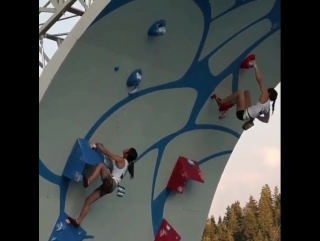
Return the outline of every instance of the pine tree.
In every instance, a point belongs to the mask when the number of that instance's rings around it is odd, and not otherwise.
[[[231,207],[229,206],[227,206],[225,215],[224,216],[223,221],[227,226],[230,219],[231,211]]]
[[[263,237],[267,240],[271,240],[272,237],[275,232],[274,227],[273,211],[272,206],[272,197],[270,188],[266,183],[266,185],[262,187],[261,194],[258,205],[259,209],[259,213],[258,218],[259,229],[261,230]]]
[[[216,228],[216,224],[215,219],[213,215],[212,214],[210,218],[211,224],[211,226],[212,224],[214,228]]]
[[[249,200],[249,201],[246,205],[246,207],[250,208],[254,214],[256,218],[258,218],[259,210],[257,202],[253,197],[253,196],[250,195]]]
[[[217,240],[222,241],[234,241],[234,239],[231,233],[224,222],[223,222],[219,224],[217,230]]]
[[[231,233],[235,241],[241,241],[242,225],[242,209],[239,201],[237,201],[230,206],[230,208],[228,205],[227,210],[224,219],[224,223],[225,223],[228,229]]]
[[[238,220],[241,220],[243,216],[242,209],[239,201],[236,201],[235,203],[230,206],[233,208],[233,209],[236,215]]]
[[[275,187],[274,190],[272,206],[273,206],[273,212],[274,226],[278,228],[280,224],[281,218],[281,210],[280,195],[278,187]]]
[[[242,224],[243,228],[243,236],[244,240],[249,241],[254,241],[255,238],[259,230],[259,227],[257,221],[258,214],[257,210],[258,210],[257,204],[255,200],[252,196],[250,196],[249,201],[243,210],[243,220]]]
[[[200,240],[205,241],[211,241],[210,238],[209,229],[210,221],[212,221],[208,218],[206,222],[202,237],[202,239]]]
[[[220,215],[218,219],[218,224],[221,224],[222,223],[222,219]]]
[[[218,241],[216,233],[217,231],[217,226],[215,222],[214,216],[211,216],[211,217],[207,219],[206,223],[202,237],[202,241]]]
[[[278,198],[279,203],[279,207],[280,213],[279,222],[281,225],[281,194],[280,192]]]
[[[209,235],[210,241],[218,241],[216,233],[217,231],[217,226],[215,222],[214,216],[211,216],[209,220],[210,220],[209,223],[208,233]]]
[[[237,201],[231,205],[231,209],[230,216],[229,225],[228,227],[230,231],[231,231],[235,241],[241,241],[243,238],[243,229],[242,225],[243,221],[243,212],[239,201]]]
[[[225,223],[228,229],[231,233],[233,236],[236,231],[237,231],[238,227],[238,221],[235,213],[235,209],[234,211],[232,204],[229,210],[228,209],[228,214],[226,214],[227,218],[226,217],[224,223]]]

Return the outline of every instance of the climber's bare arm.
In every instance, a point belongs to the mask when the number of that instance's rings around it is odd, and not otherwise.
[[[98,150],[110,158],[117,162],[123,162],[124,160],[125,159],[121,156],[115,154],[108,150],[102,145],[98,143],[95,143],[97,150]]]

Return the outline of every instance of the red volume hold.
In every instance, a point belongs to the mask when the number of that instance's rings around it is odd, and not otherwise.
[[[180,235],[176,232],[174,228],[166,221],[168,220],[163,219],[157,234],[154,240],[155,241],[180,241],[181,239]]]
[[[249,63],[251,61],[256,59],[256,58],[254,54],[250,54],[252,55],[247,56],[242,63],[241,62],[240,68],[244,69],[248,69],[252,67]]]

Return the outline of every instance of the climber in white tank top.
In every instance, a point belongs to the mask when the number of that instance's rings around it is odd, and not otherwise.
[[[257,118],[263,114],[265,115],[269,113],[270,109],[270,100],[268,99],[266,103],[262,104],[258,101],[256,105],[251,106],[247,108],[248,113],[249,117],[251,117],[253,119]]]
[[[122,179],[125,175],[127,171],[129,163],[128,162],[126,159],[124,159],[125,163],[124,167],[120,168],[118,166],[117,162],[116,162],[113,160],[112,159],[113,165],[112,177],[117,183],[118,185]]]
[[[260,88],[261,94],[258,102],[254,105],[251,104],[251,96],[249,91],[238,91],[223,99],[218,98],[216,95],[213,95],[216,100],[220,105],[229,103],[230,105],[236,101],[236,105],[237,109],[236,114],[238,119],[242,121],[252,121],[256,118],[262,122],[267,123],[269,122],[270,114],[270,101],[273,101],[272,106],[272,113],[274,112],[275,102],[278,95],[277,91],[273,88],[266,88],[262,77],[258,69],[256,62],[254,60],[249,62],[251,68],[253,67],[255,71],[255,76]]]
[[[132,179],[134,176],[134,162],[138,155],[134,148],[125,149],[122,153],[122,155],[118,155],[114,154],[108,150],[100,143],[91,142],[90,145],[92,149],[99,151],[107,157],[112,160],[112,165],[103,162],[97,165],[93,173],[89,178],[83,177],[83,186],[86,188],[96,179],[100,176],[102,181],[102,183],[99,187],[95,189],[91,195],[86,198],[84,205],[78,218],[74,219],[69,216],[66,221],[71,224],[76,228],[78,228],[85,217],[88,213],[92,204],[97,200],[105,195],[113,192],[128,171]],[[112,169],[112,171],[109,170]]]

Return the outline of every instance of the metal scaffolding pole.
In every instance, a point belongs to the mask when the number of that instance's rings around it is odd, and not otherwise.
[[[53,41],[57,44],[58,49],[64,39],[70,32],[58,33],[48,33],[48,30],[58,22],[65,21],[65,20],[77,17],[81,17],[84,13],[89,8],[93,1],[91,0],[48,0],[45,4],[39,7],[39,19],[41,13],[52,14],[45,22],[39,23],[39,51],[41,55],[41,59],[39,59],[39,65],[42,69],[47,65],[50,60],[45,51],[44,42],[48,40]],[[68,16],[60,17],[66,13],[74,14],[72,16]],[[73,5],[78,2],[78,7],[84,10],[77,9]]]
[[[61,1],[54,0],[50,0],[51,3],[55,6],[55,5],[58,6],[57,7],[54,13],[39,29],[39,36],[45,34],[55,23],[67,10],[70,7],[77,1],[75,0],[65,0],[67,1],[59,0]],[[54,5],[53,3],[54,1],[55,3]],[[39,11],[41,11],[40,9],[39,7]],[[60,4],[56,5],[58,3],[57,2]]]
[[[45,55],[43,45],[43,36],[41,36],[40,39],[41,55],[42,55],[42,65],[43,67],[41,68],[44,68],[46,64],[45,63]]]

